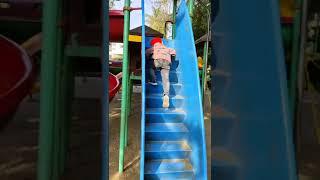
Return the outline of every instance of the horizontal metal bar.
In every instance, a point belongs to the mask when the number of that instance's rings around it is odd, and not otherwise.
[[[101,55],[101,48],[97,46],[75,46],[67,45],[65,49],[66,53],[67,56],[78,57],[100,57]]]

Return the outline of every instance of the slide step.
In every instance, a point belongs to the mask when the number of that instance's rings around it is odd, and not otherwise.
[[[239,163],[239,159],[231,152],[227,149],[222,147],[213,147],[212,150],[213,165],[224,166],[237,166]]]
[[[212,72],[214,77],[215,76],[219,76],[227,78],[231,77],[231,74],[230,73],[223,70],[217,69],[214,69]]]
[[[177,70],[179,66],[180,62],[179,63],[179,59],[178,59],[173,60],[172,58],[171,63],[170,70]]]
[[[182,123],[147,123],[145,128],[146,130],[146,132],[169,132],[167,133],[176,132],[188,132],[188,130],[184,124]]]
[[[164,115],[173,114],[184,114],[184,115],[186,114],[184,110],[179,108],[166,108],[168,109],[164,108],[147,108],[146,110],[146,114],[166,114]]]
[[[186,115],[185,111],[184,111],[181,109],[173,109],[173,108],[166,110],[163,108],[149,108],[147,109],[146,110],[146,122],[149,123],[177,123],[181,122],[185,119]]]
[[[220,137],[213,141],[213,146],[227,146],[227,145],[232,139],[233,132],[236,130],[237,124],[239,121],[237,117],[234,113],[230,112],[221,106],[214,105],[212,108],[212,117],[216,120],[212,122],[214,127],[216,127],[216,130],[212,132],[212,136],[215,137]]]
[[[163,100],[163,95],[161,94],[150,94],[146,96],[146,106],[149,108],[162,108]],[[180,95],[176,95],[172,96],[169,96],[169,107],[172,107],[179,108],[183,105],[184,97]]]
[[[148,179],[193,179],[194,174],[193,169],[191,164],[188,160],[184,159],[172,159],[168,160],[158,160],[146,161],[145,168],[145,178]]]
[[[191,149],[187,143],[186,141],[148,141],[146,142],[145,151],[145,155],[147,159],[182,159],[187,158],[191,151]]]
[[[145,97],[147,98],[158,99],[158,98],[162,99],[163,95],[161,94],[149,94]],[[184,99],[184,97],[180,95],[169,95],[170,99]]]
[[[222,106],[213,105],[212,108],[213,113],[212,111],[212,113],[215,118],[224,119],[235,119],[236,117],[236,115],[231,112],[230,112],[222,107]]]
[[[149,141],[178,141],[186,139],[186,138],[188,134],[188,130],[184,124],[182,123],[147,123],[145,128],[146,136],[146,140]]]
[[[146,86],[146,93],[149,94],[163,94],[163,87],[162,82],[158,81],[158,85],[154,85],[156,86],[147,83]],[[179,94],[180,90],[181,92],[182,84],[176,83],[170,83],[170,89],[169,91],[170,95],[175,95]]]
[[[213,175],[212,173],[212,178],[217,179],[237,179],[238,175],[240,172],[240,163],[238,158],[232,153],[226,149],[221,147],[215,147],[213,148],[212,159],[212,163],[211,168]]]
[[[180,79],[181,75],[181,72],[174,71],[170,71],[169,76],[169,81],[172,83],[178,83]],[[155,75],[156,74],[157,81],[162,82],[161,73],[160,71],[156,71]]]

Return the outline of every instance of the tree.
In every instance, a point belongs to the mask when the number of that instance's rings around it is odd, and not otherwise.
[[[152,3],[152,14],[147,14],[146,17],[147,24],[152,28],[162,33],[164,33],[165,29],[164,31],[165,22],[172,19],[172,0],[154,0]]]
[[[152,14],[147,14],[146,17],[147,24],[152,28],[164,34],[164,30],[165,22],[172,19],[172,9],[173,5],[172,0],[154,0],[152,3]],[[207,33],[207,15],[208,11],[206,10],[210,10],[210,7],[205,6],[211,1],[209,0],[195,0],[193,18],[193,24],[194,38],[197,39]]]
[[[207,26],[208,26],[207,22],[207,18],[208,10],[210,11],[211,8],[206,6],[210,1],[211,0],[196,0],[195,3],[193,21],[193,26],[194,38],[197,39],[207,33]]]
[[[109,9],[111,9],[115,6],[114,5],[115,0],[109,0]]]

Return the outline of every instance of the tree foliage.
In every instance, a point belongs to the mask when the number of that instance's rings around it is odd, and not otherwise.
[[[211,1],[209,0],[196,0],[195,3],[193,20],[193,24],[194,38],[197,39],[207,33],[207,26],[208,26],[207,21],[208,15],[207,17],[208,11],[209,10],[210,12],[210,5],[209,7],[205,6]]]
[[[172,11],[173,5],[172,0],[155,0],[153,1],[154,2],[148,1],[152,3],[152,14],[147,14],[146,17],[147,24],[152,28],[164,34],[164,30],[165,22],[172,19]],[[195,0],[194,9],[193,24],[194,38],[197,39],[207,33],[207,15],[208,11],[206,10],[210,10],[210,7],[205,6],[211,1],[209,0]]]
[[[109,9],[111,9],[115,6],[114,5],[115,0],[109,0]]]
[[[172,19],[172,0],[154,0],[153,2],[149,1],[152,5],[152,14],[147,14],[146,17],[147,24],[152,28],[162,33],[164,33],[164,30],[165,22]]]

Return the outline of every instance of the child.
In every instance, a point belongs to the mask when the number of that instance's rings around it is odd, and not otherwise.
[[[155,86],[156,85],[157,85],[155,72],[154,71],[155,68],[154,63],[152,58],[152,54],[148,53],[148,55],[146,55],[146,65],[147,75],[146,73],[147,77],[147,82],[150,84]]]
[[[146,53],[148,55],[147,56],[153,53],[154,64],[156,68],[160,68],[161,69],[161,73],[163,88],[163,107],[168,109],[169,105],[169,89],[170,85],[169,78],[169,74],[171,62],[171,55],[175,56],[176,55],[176,51],[174,49],[168,48],[162,44],[162,39],[160,38],[154,38],[151,40],[151,44],[152,48],[148,49]]]

